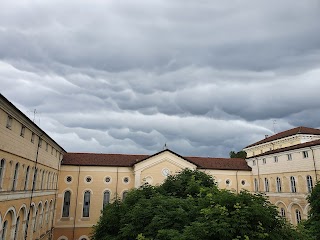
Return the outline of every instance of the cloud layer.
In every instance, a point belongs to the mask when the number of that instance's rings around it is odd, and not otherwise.
[[[42,128],[68,151],[136,153],[154,153],[162,149],[165,143],[173,150],[183,155],[216,156],[228,156],[229,151],[238,150],[268,134],[297,126],[320,127],[320,27],[319,2],[310,0],[302,3],[289,1],[270,1],[266,2],[246,1],[221,2],[217,1],[92,1],[24,1],[3,1],[0,16],[0,71],[1,93],[27,114],[37,108],[37,120]]]

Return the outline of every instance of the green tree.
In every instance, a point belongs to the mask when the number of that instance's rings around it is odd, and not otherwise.
[[[229,155],[231,159],[232,158],[240,158],[245,159],[247,155],[248,154],[244,151],[234,152],[236,151],[230,151]]]
[[[304,224],[305,228],[313,238],[314,239],[320,239],[320,182],[318,182],[313,189],[311,193],[308,197],[308,201],[310,204],[309,218],[308,219]]]
[[[179,174],[168,177],[162,185],[155,187],[148,185],[130,191],[123,202],[117,200],[105,207],[98,223],[94,226],[92,240],[196,240],[200,239],[205,240],[214,239],[218,240],[255,239],[268,239],[272,240],[283,239],[305,239],[291,226],[286,223],[278,214],[276,207],[269,203],[264,196],[257,194],[253,195],[243,190],[238,194],[230,191],[218,189],[212,177],[200,171],[194,171],[185,169]]]

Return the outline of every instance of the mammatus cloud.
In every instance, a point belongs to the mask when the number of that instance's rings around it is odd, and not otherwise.
[[[3,0],[0,16],[0,73],[1,93],[27,114],[37,108],[38,124],[68,151],[139,153],[153,153],[162,149],[165,143],[173,150],[183,155],[217,156],[227,156],[230,150],[239,150],[269,134],[301,125],[320,128],[320,99],[318,91],[320,87],[320,27],[319,2],[315,0],[301,3],[292,1],[272,2],[243,1],[228,3],[205,1],[190,2],[182,1],[89,1],[70,1],[66,2],[25,0],[17,2]]]

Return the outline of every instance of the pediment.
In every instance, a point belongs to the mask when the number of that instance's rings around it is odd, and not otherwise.
[[[142,171],[149,168],[154,167],[159,164],[163,165],[167,164],[172,166],[173,165],[181,169],[188,168],[192,169],[196,169],[197,167],[196,165],[185,159],[181,156],[177,154],[170,150],[166,149],[147,158],[143,160],[136,163],[133,167],[135,172],[138,171]]]

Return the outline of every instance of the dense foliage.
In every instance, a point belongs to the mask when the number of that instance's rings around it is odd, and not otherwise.
[[[310,204],[309,218],[308,219],[304,225],[309,234],[312,238],[313,239],[320,239],[320,182],[318,182],[313,189],[311,193],[308,198],[308,201]]]
[[[200,240],[215,239],[219,240],[252,239],[268,239],[272,240],[283,239],[304,239],[279,216],[276,208],[272,205],[261,195],[253,195],[245,191],[238,194],[225,190],[219,190],[216,186],[212,177],[200,171],[183,170],[180,174],[168,177],[162,185],[156,187],[145,185],[138,189],[131,190],[123,202],[117,200],[106,206],[100,219],[94,229],[92,239],[97,240],[132,240],[136,239],[143,240]]]
[[[234,152],[236,151],[230,151],[229,155],[231,159],[232,158],[240,158],[245,159],[247,155],[248,154],[244,151]]]

